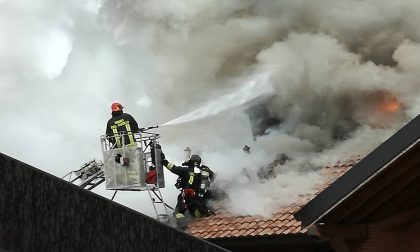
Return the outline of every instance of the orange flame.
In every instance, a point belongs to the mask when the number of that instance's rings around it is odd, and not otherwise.
[[[383,111],[392,113],[397,111],[401,106],[401,103],[394,97],[389,97],[388,99],[384,100],[380,103],[379,108]]]

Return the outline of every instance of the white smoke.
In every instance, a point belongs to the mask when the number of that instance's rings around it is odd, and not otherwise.
[[[420,32],[418,28],[420,4],[417,0],[400,0],[341,1],[331,0],[297,1],[212,1],[164,0],[125,1],[121,0],[55,1],[1,0],[0,5],[0,121],[1,151],[59,176],[76,169],[85,162],[95,157],[100,159],[99,135],[104,133],[106,121],[110,115],[109,105],[117,100],[144,126],[175,120],[160,129],[164,151],[172,162],[183,162],[183,150],[188,146],[201,155],[205,163],[218,172],[218,183],[227,190],[229,198],[225,205],[235,213],[269,215],[277,206],[290,203],[300,194],[310,191],[323,180],[316,176],[318,168],[355,155],[365,155],[420,112],[419,86],[420,50]],[[251,117],[277,118],[279,123],[266,129],[265,135],[253,138]],[[284,152],[291,160],[274,168],[275,178],[263,179],[257,174]],[[247,110],[262,103],[268,113],[249,116]],[[130,197],[120,201],[136,209],[142,209],[142,204],[133,204]],[[245,144],[251,146],[251,154],[245,157],[242,148]],[[266,81],[251,81],[262,74],[268,77]],[[174,182],[175,176],[167,174],[169,188]],[[166,190],[174,204],[176,191]]]

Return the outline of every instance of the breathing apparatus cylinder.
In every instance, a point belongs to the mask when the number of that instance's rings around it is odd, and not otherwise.
[[[200,169],[201,171],[201,182],[198,194],[199,197],[203,197],[208,188],[209,188],[210,184],[209,172],[202,169]]]

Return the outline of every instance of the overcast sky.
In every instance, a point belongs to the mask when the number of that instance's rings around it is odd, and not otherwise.
[[[229,184],[229,198],[224,205],[237,214],[270,214],[277,206],[290,203],[301,193],[311,191],[322,180],[317,173],[318,168],[355,155],[365,155],[419,113],[420,63],[420,2],[416,0],[400,0],[340,1],[332,0],[297,1],[273,1],[103,0],[39,0],[0,0],[0,146],[0,151],[6,154],[60,177],[91,159],[102,159],[98,136],[104,133],[112,101],[123,103],[126,112],[132,114],[142,127],[169,122],[180,124],[164,126],[158,130],[164,150],[171,162],[182,163],[186,146],[202,156],[204,162],[216,171],[223,187]],[[271,115],[284,121],[279,127],[267,131],[266,135],[253,140],[249,119],[243,110],[264,99]],[[293,158],[286,166],[276,169],[277,179],[261,180],[256,175],[258,169],[270,163],[281,152]],[[116,200],[143,213],[151,214],[151,205],[141,193],[121,193]],[[166,200],[174,206],[177,191],[172,188],[177,176],[167,173]],[[251,156],[245,156],[241,148],[246,144],[251,146]],[[107,197],[113,194],[100,187],[97,192]],[[257,203],[252,206],[246,203],[251,199]]]

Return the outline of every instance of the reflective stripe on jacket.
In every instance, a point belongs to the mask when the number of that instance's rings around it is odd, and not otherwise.
[[[122,112],[120,113],[113,114],[113,117],[108,121],[106,131],[106,135],[111,138],[108,140],[118,148],[123,147],[123,144],[127,146],[134,146],[136,141],[133,134],[139,131],[138,125],[134,118],[130,115]],[[124,138],[122,139],[121,135],[124,135]]]

